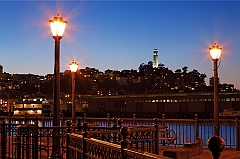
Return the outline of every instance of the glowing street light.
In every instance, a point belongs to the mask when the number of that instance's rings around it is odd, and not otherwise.
[[[73,60],[70,64],[70,69],[72,73],[72,121],[74,124],[75,120],[75,72],[77,71],[78,65],[76,62],[76,61]]]
[[[217,62],[219,59],[221,55],[221,52],[222,48],[218,47],[218,46],[215,42],[214,44],[210,49],[209,47],[210,54],[214,63],[214,71],[213,69],[214,73],[214,134],[215,136],[219,136],[219,117],[218,100],[218,73],[217,68],[218,70]]]
[[[51,20],[49,20],[51,30],[53,37],[55,41],[55,55],[54,74],[54,83],[53,92],[54,100],[53,98],[54,105],[53,122],[53,126],[60,126],[60,40],[62,37],[64,33],[67,22],[62,19],[58,13],[56,17],[55,17]],[[56,157],[60,156],[60,140],[57,136],[58,130],[57,132],[54,128],[53,137],[53,141],[52,158],[56,158]]]
[[[214,101],[214,136],[209,139],[208,142],[208,147],[209,149],[212,153],[214,159],[219,159],[220,156],[225,147],[225,142],[219,135],[219,118],[218,101],[218,77],[217,68],[218,70],[217,61],[220,59],[221,53],[222,48],[219,48],[215,42],[214,44],[210,49],[209,47],[210,54],[214,63]]]
[[[61,16],[60,18],[59,12],[56,17],[55,16],[53,20],[49,20],[50,24],[50,26],[53,37],[56,37],[57,36],[61,38],[63,36],[67,22],[68,21],[64,21],[62,18]]]
[[[214,44],[210,49],[209,47],[210,54],[213,60],[219,60],[221,55],[222,48],[218,47],[218,46],[215,42]]]
[[[70,68],[71,72],[76,72],[78,67],[78,63],[77,65],[76,61],[73,60],[70,64]]]

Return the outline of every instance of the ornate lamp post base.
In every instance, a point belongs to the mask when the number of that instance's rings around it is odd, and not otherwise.
[[[211,152],[212,152],[213,158],[214,159],[219,159],[220,156],[222,151],[223,151],[225,147],[225,143],[224,139],[220,138],[222,137],[216,136],[214,136],[208,140],[208,147]]]

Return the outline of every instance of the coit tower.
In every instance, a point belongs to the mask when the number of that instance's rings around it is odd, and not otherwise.
[[[153,52],[153,67],[156,68],[158,67],[158,49],[154,49]]]

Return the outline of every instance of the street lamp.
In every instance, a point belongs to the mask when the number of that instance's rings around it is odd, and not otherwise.
[[[218,75],[217,68],[218,70],[217,62],[219,59],[221,55],[221,52],[222,48],[219,48],[217,44],[215,42],[214,44],[210,49],[209,47],[210,54],[214,63],[214,71],[213,69],[214,73],[214,136],[219,136],[219,118],[218,101]]]
[[[53,124],[53,126],[60,126],[60,40],[62,37],[66,27],[67,21],[64,21],[61,16],[60,18],[59,12],[56,17],[55,17],[51,20],[49,20],[51,30],[53,37],[55,41],[55,55],[54,74],[54,81],[53,94],[54,100],[53,98],[54,105]],[[60,146],[59,148],[60,143],[60,139],[56,136],[58,131],[57,132],[54,128],[53,137],[53,144],[52,157],[55,158],[59,156],[60,152]]]
[[[73,60],[70,64],[70,69],[72,73],[72,123],[76,122],[75,121],[75,72],[77,71],[78,65],[76,62],[76,61]]]

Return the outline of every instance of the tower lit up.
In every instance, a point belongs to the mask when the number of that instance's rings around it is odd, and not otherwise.
[[[158,49],[154,49],[153,52],[153,67],[156,68],[158,67]]]

